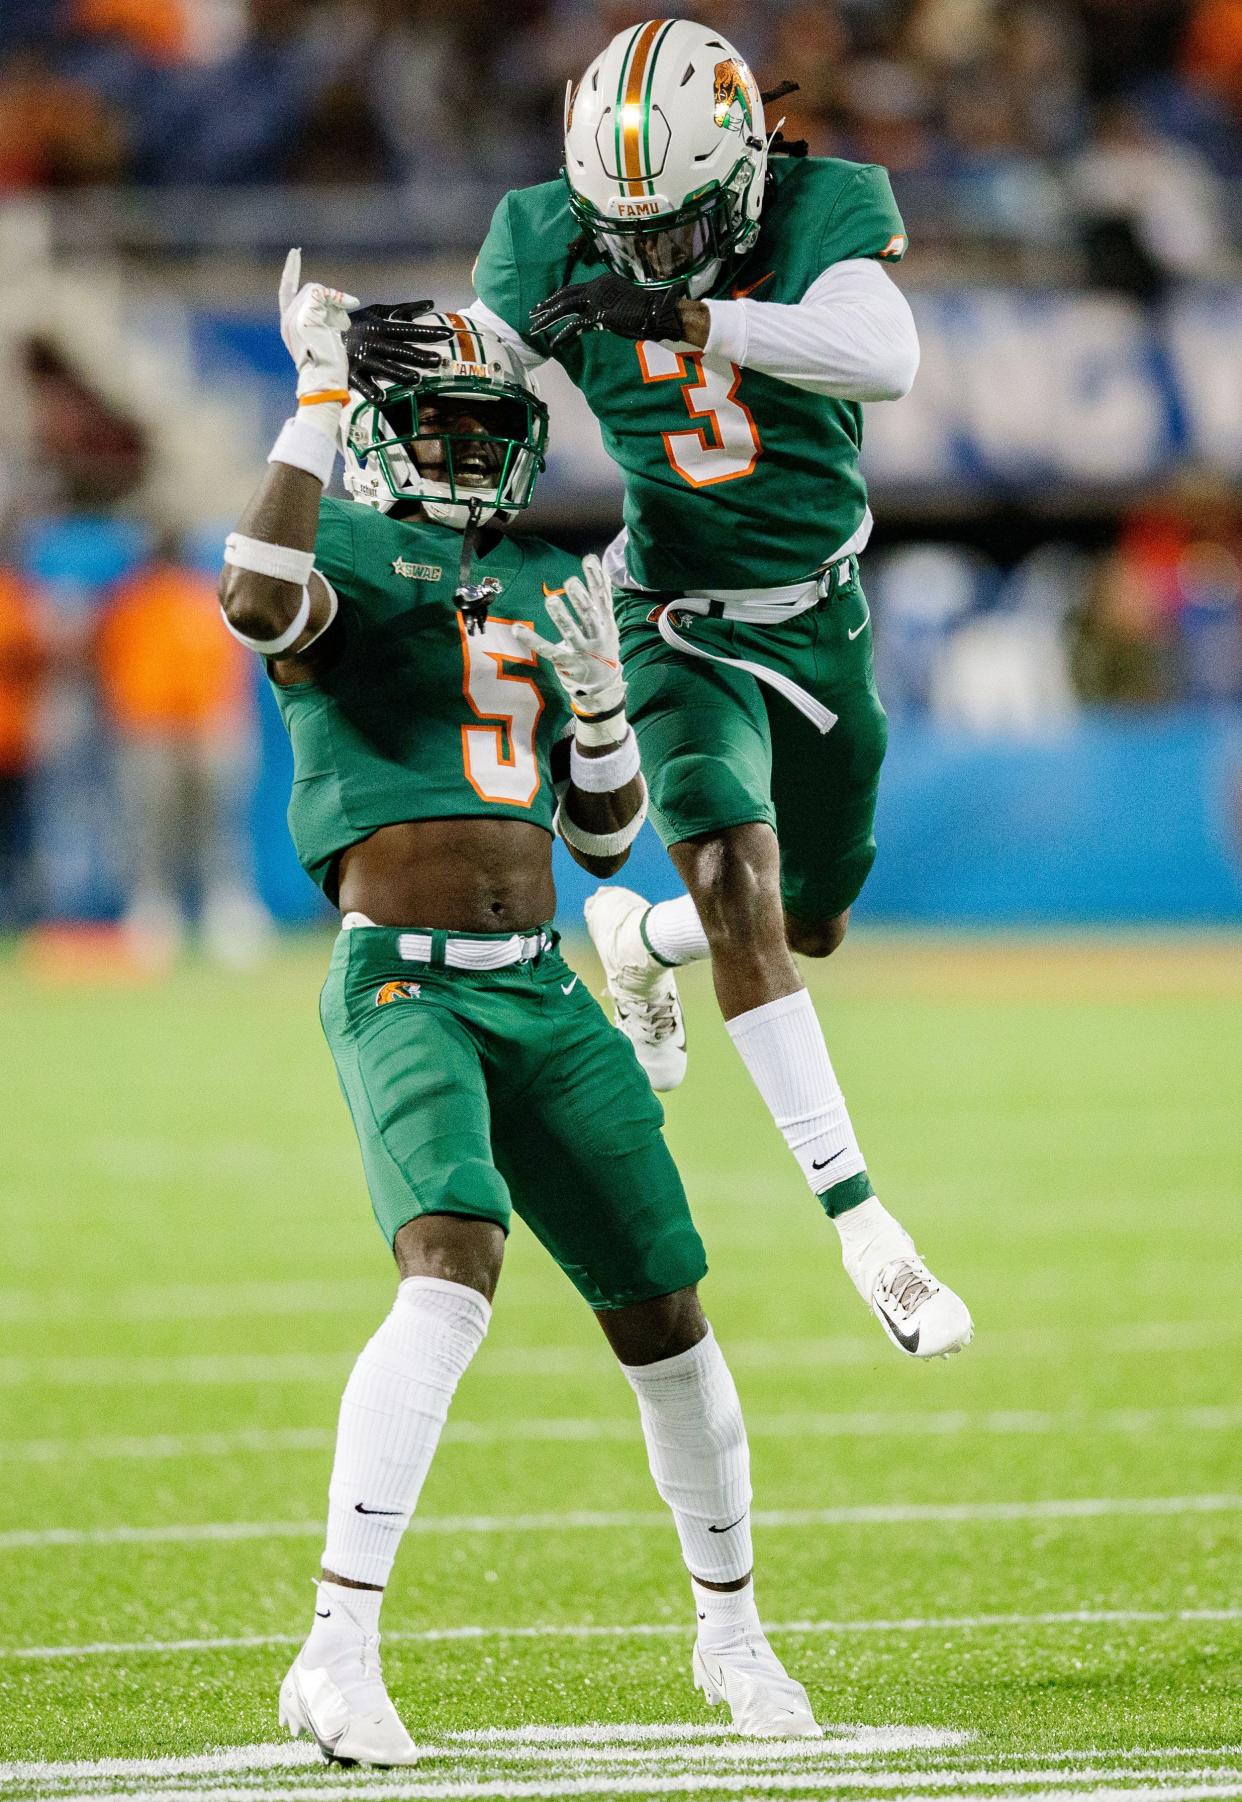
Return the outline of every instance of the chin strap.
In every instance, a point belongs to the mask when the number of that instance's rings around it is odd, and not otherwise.
[[[482,502],[475,496],[468,504],[468,519],[463,534],[458,584],[455,595],[459,610],[465,620],[468,634],[482,633],[486,625],[490,603],[495,591],[494,585],[489,583],[471,584],[472,565],[475,552]]]

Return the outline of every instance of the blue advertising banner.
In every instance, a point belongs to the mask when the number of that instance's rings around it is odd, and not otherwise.
[[[1200,287],[1154,310],[1105,296],[995,288],[909,290],[920,333],[923,360],[913,392],[899,405],[866,408],[864,463],[876,499],[902,493],[951,499],[982,491],[997,494],[1037,492],[1040,499],[1141,485],[1191,456],[1242,472],[1242,288]],[[269,318],[212,312],[196,315],[194,339],[200,363],[217,381],[231,376],[265,397],[265,423],[273,425],[288,410],[288,359]],[[620,488],[586,405],[555,366],[539,377],[553,415],[548,468],[541,499],[616,496]]]
[[[1242,922],[1242,710],[1141,715],[1093,714],[1042,739],[973,738],[925,721],[902,721],[895,727],[885,768],[877,826],[879,856],[856,913],[859,921],[968,927],[1140,924],[1221,924]],[[288,749],[273,706],[265,703],[265,771],[256,811],[260,883],[269,906],[285,920],[325,917],[325,906],[297,867],[282,817],[289,781]],[[680,882],[653,831],[646,827],[620,880],[656,900],[679,894]],[[556,846],[560,921],[567,927],[580,927],[582,902],[597,884]]]

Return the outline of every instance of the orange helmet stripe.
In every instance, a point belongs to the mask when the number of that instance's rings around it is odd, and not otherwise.
[[[456,338],[458,356],[461,361],[479,363],[485,361],[480,343],[467,320],[462,315],[448,312],[445,316],[454,329]]]
[[[644,84],[652,49],[658,36],[668,21],[659,19],[650,21],[643,27],[632,55],[623,96],[621,169],[630,194],[643,194],[645,178],[640,150],[643,109],[641,103]]]

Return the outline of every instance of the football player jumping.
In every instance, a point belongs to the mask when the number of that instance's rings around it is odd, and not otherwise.
[[[548,414],[504,344],[472,322],[411,307],[382,310],[385,341],[400,345],[401,380],[351,371],[348,349],[374,353],[374,319],[337,291],[299,283],[300,253],[291,253],[281,290],[282,335],[298,369],[298,412],[278,436],[267,471],[228,546],[220,594],[229,629],[263,659],[295,752],[289,821],[301,863],[344,915],[321,1000],[321,1018],[357,1133],[373,1208],[401,1275],[395,1304],[357,1360],[341,1403],[322,1572],[311,1631],[281,1686],[280,1719],[340,1762],[405,1765],[419,1757],[385,1690],[379,1659],[379,1605],[459,1380],[486,1333],[512,1209],[524,1218],[594,1311],[637,1397],[653,1478],[671,1509],[691,1578],[698,1625],[692,1667],[696,1683],[747,1735],[820,1735],[804,1691],[768,1647],[753,1601],[748,1450],[736,1389],[697,1299],[705,1255],[662,1132],[662,1111],[630,1048],[562,959],[553,928],[552,831],[588,869],[605,876],[619,868],[645,817],[646,797],[620,669],[608,578],[538,538],[510,539],[498,528],[529,502],[543,459]],[[340,447],[350,500],[323,498]]]
[[[631,706],[656,825],[690,894],[652,907],[625,888],[601,888],[588,904],[588,921],[622,1025],[657,1088],[674,1088],[685,1070],[684,1037],[672,969],[710,954],[717,997],[736,1046],[813,1191],[839,1229],[847,1272],[896,1345],[920,1359],[961,1349],[973,1333],[968,1309],[919,1259],[910,1236],[877,1199],[810,999],[790,952],[820,957],[835,951],[874,857],[873,816],[887,728],[873,678],[868,608],[857,565],[873,524],[859,467],[863,401],[899,399],[912,386],[919,350],[910,308],[882,265],[902,257],[907,239],[883,168],[812,157],[768,131],[756,81],[734,46],[701,23],[665,18],[620,32],[566,96],[564,180],[510,192],[499,204],[476,266],[473,320],[494,330],[527,366],[554,357],[586,395],[625,481],[624,529],[607,553]]]

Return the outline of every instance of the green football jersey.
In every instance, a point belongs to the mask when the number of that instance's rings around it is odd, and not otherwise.
[[[526,621],[546,637],[558,639],[544,600],[581,568],[576,559],[540,539],[499,537],[473,564],[471,583],[495,584],[485,628],[472,635],[455,605],[462,534],[426,520],[399,521],[353,501],[323,499],[314,561],[340,597],[335,646],[315,680],[273,688],[294,752],[294,779],[287,819],[300,861],[314,881],[334,900],[338,855],[385,824],[467,815],[521,819],[552,829],[555,801],[550,772],[551,748],[572,723],[568,703],[552,669],[517,643],[510,622]]]
[[[644,589],[769,587],[802,580],[852,537],[864,518],[867,492],[859,467],[863,410],[855,402],[825,397],[751,370],[711,363],[702,352],[676,353],[663,344],[630,342],[607,332],[584,334],[558,351],[529,329],[531,308],[570,280],[588,280],[606,271],[591,247],[571,260],[570,245],[580,237],[562,181],[512,191],[499,203],[475,269],[477,296],[544,355],[554,355],[587,399],[600,424],[605,447],[624,473],[629,572]],[[796,304],[824,269],[843,259],[866,257],[897,261],[907,241],[884,168],[832,159],[777,157],[756,246],[713,296]]]

